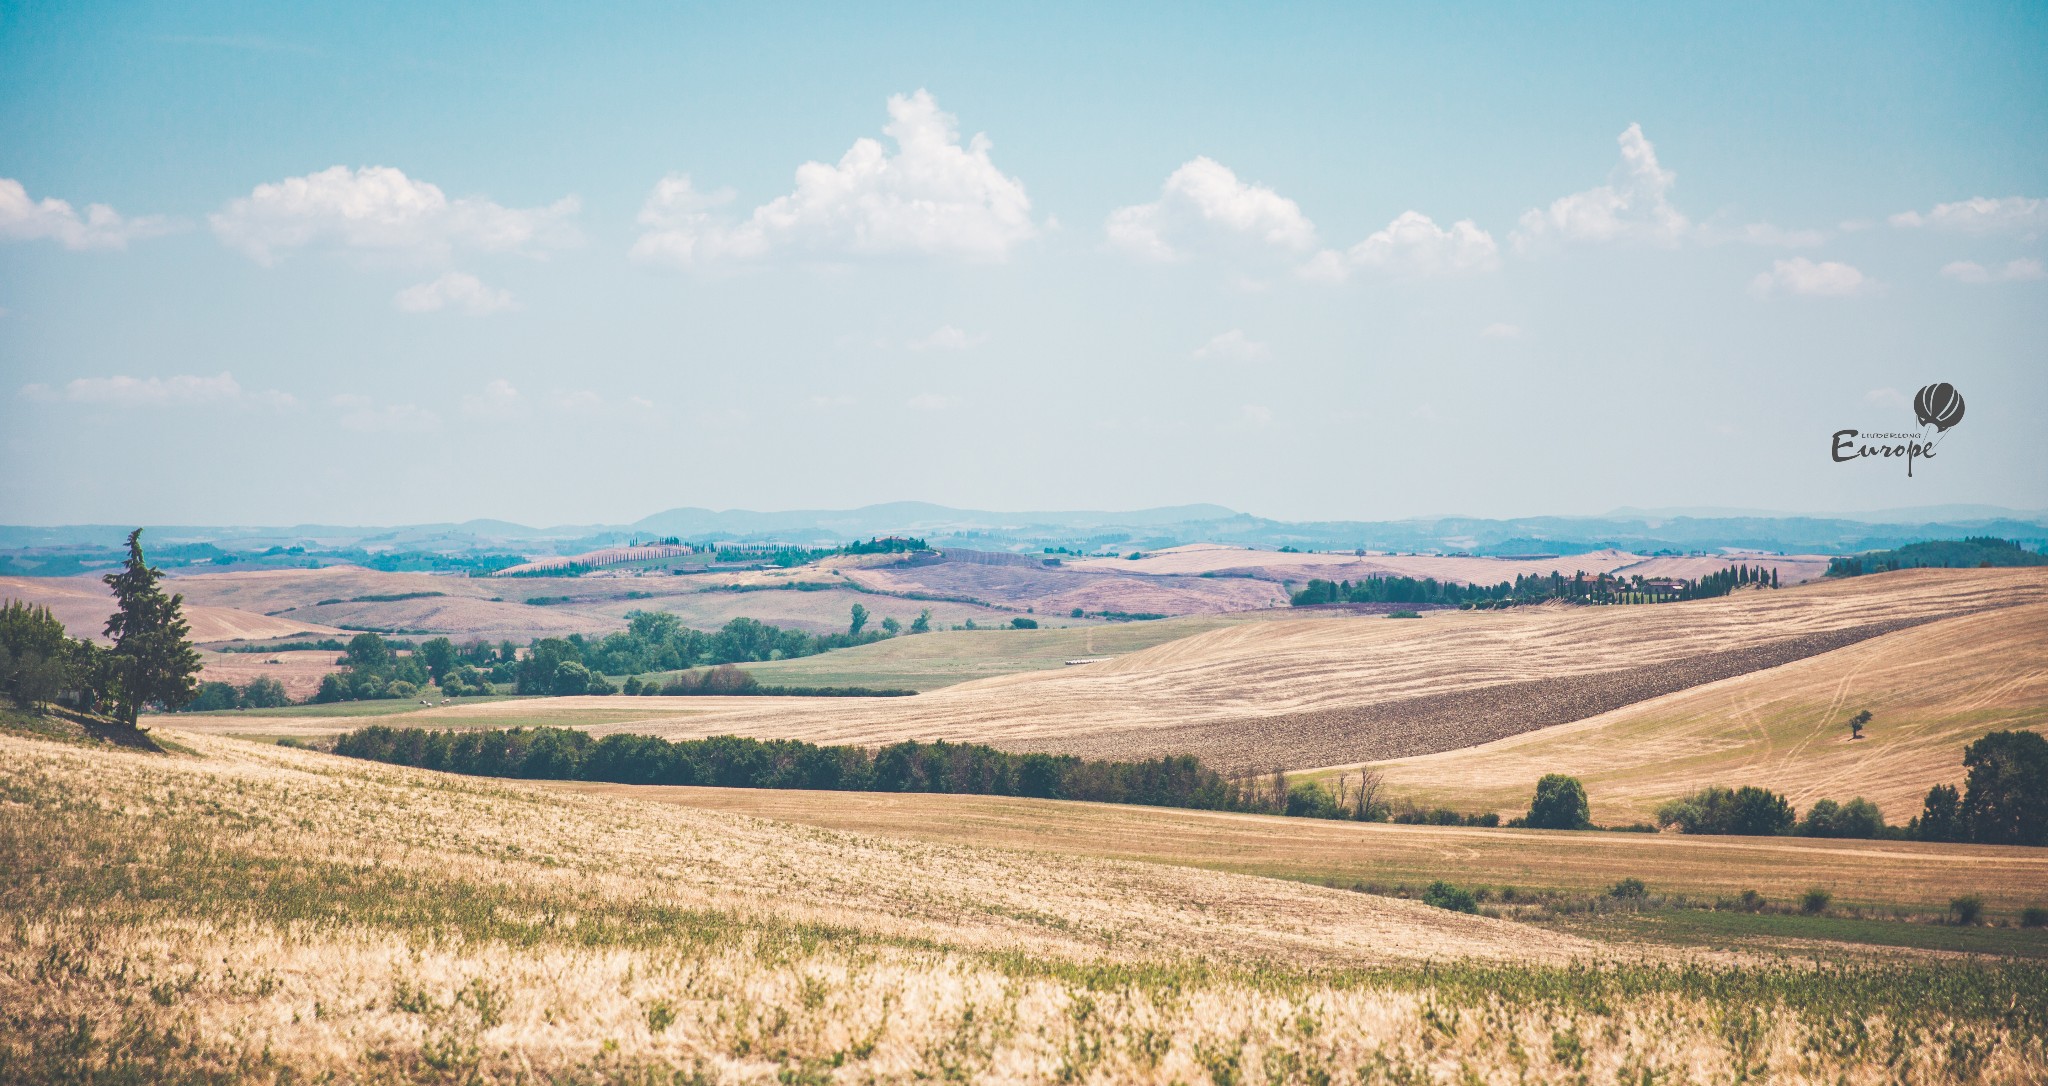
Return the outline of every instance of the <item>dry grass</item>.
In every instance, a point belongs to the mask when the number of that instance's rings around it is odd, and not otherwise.
[[[0,599],[16,599],[49,607],[71,636],[102,641],[107,617],[116,609],[109,590],[96,576],[51,578],[0,578]],[[183,613],[191,628],[191,640],[201,643],[241,640],[264,640],[306,633],[321,636],[343,635],[343,631],[314,621],[274,617],[229,606],[211,605],[188,597]],[[184,581],[173,581],[170,591],[183,591]]]
[[[1596,1080],[2030,1082],[2048,1070],[2041,971],[1993,965],[1685,967],[1642,963],[1563,968],[1602,952],[1572,938],[1398,902],[1237,875],[865,837],[714,813],[399,770],[194,736],[196,759],[123,755],[0,736],[0,903],[12,921],[0,935],[0,1081],[608,1081],[1367,1082]]]
[[[2004,728],[2048,728],[2048,605],[2034,604],[1933,622],[1802,661],[1655,699],[1578,722],[1457,751],[1383,764],[1391,793],[1428,805],[1447,803],[1469,810],[1524,811],[1537,779],[1547,772],[1570,772],[1587,784],[1596,820],[1613,823],[1649,819],[1659,803],[1706,783],[1762,785],[1782,792],[1802,808],[1821,798],[1867,797],[1897,823],[1917,814],[1929,786],[1962,781],[1962,748],[1988,731]],[[1851,742],[1847,719],[1865,708],[1875,715],[1862,740]]]
[[[337,662],[341,654],[332,651],[302,650],[265,653],[230,653],[202,651],[200,681],[220,681],[241,687],[258,678],[270,678],[279,681],[292,699],[302,701],[316,694],[323,676],[341,670]]]
[[[1775,838],[1689,837],[1677,834],[1585,833],[1354,823],[1243,814],[983,796],[857,793],[565,783],[550,786],[567,791],[643,798],[697,809],[727,811],[834,829],[945,842],[1182,865],[1331,884],[1419,889],[1440,878],[1462,884],[1601,895],[1623,878],[1641,878],[1657,893],[1713,902],[1752,889],[1779,903],[1789,903],[1814,885],[1831,890],[1838,905],[1941,915],[1957,895],[1979,894],[1996,914],[2048,902],[2048,850],[2019,847]]]

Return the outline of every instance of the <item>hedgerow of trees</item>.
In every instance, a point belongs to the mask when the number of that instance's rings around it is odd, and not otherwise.
[[[1917,542],[1898,548],[1830,559],[1826,575],[1830,577],[1847,577],[1912,568],[1973,568],[2048,565],[2048,555],[2026,550],[2018,541],[1988,536],[1961,539]]]
[[[1429,578],[1370,576],[1355,582],[1313,579],[1289,598],[1293,607],[1341,603],[1415,603],[1483,609],[1558,600],[1586,604],[1651,603],[1721,597],[1742,586],[1780,587],[1775,568],[1737,564],[1695,580],[1647,579],[1639,575],[1625,578],[1606,573],[1589,575],[1581,571],[1569,577],[1562,574],[1524,575],[1493,585],[1472,585]]]

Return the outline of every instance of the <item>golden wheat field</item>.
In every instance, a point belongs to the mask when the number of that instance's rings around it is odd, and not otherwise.
[[[2048,985],[2039,966],[1907,956],[1814,962],[1654,952],[1382,898],[1224,872],[863,835],[641,801],[397,769],[219,738],[159,732],[186,752],[162,756],[0,735],[0,898],[11,921],[0,934],[0,1081],[905,1082],[1289,1083],[1602,1081],[2032,1082],[2048,1071]]]
[[[1765,785],[1804,807],[1821,798],[1868,797],[1895,823],[1917,814],[1928,787],[1963,783],[1962,749],[1992,729],[2048,728],[2048,605],[2029,604],[1932,622],[1779,667],[1694,688],[1576,722],[1465,749],[1382,764],[1390,794],[1426,805],[1444,801],[1472,810],[1520,810],[1543,773],[1568,770],[1586,783],[1596,820],[1617,823],[1649,819],[1658,804],[1704,784]],[[1851,740],[1847,719],[1861,709],[1875,717],[1861,740]]]
[[[2027,847],[1633,833],[1564,832],[1343,822],[1236,813],[986,796],[592,784],[578,782],[549,787],[731,812],[828,828],[926,840],[1193,866],[1315,882],[1418,889],[1441,877],[1462,884],[1601,895],[1622,878],[1642,878],[1659,894],[1713,902],[1752,889],[1779,903],[1791,903],[1812,886],[1827,889],[1839,905],[1940,915],[1957,895],[1977,894],[2000,916],[2048,901],[2048,850]]]

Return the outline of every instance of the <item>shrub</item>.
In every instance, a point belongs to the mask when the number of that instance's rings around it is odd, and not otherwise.
[[[1012,628],[1021,630],[1028,629],[1038,629],[1038,622],[1034,619],[1020,617],[1016,617],[1012,619],[1010,624]]]
[[[1591,827],[1587,797],[1581,783],[1572,777],[1560,774],[1549,774],[1539,780],[1525,824],[1530,828],[1572,830],[1583,830]]]
[[[2035,928],[2048,927],[2048,907],[2036,906],[2028,906],[2021,911],[2020,918],[2020,923],[2023,928]]]
[[[1745,889],[1739,896],[1737,903],[1738,907],[1751,912],[1761,911],[1767,904],[1767,900],[1757,891],[1753,889]]]
[[[402,680],[394,680],[388,684],[385,690],[386,697],[401,699],[417,697],[418,689],[413,683]]]
[[[1817,915],[1825,911],[1831,902],[1832,896],[1830,892],[1823,888],[1815,887],[1806,891],[1802,897],[1800,905],[1802,912],[1811,915]]]
[[[1683,799],[1668,803],[1658,810],[1658,821],[1661,826],[1678,825],[1686,834],[1710,834],[1763,836],[1785,834],[1795,826],[1795,812],[1783,797],[1766,789],[1748,786],[1733,790],[1717,786],[1706,788]]]
[[[1873,839],[1882,836],[1886,828],[1881,812],[1875,805],[1858,796],[1845,805],[1839,805],[1832,800],[1824,799],[1816,802],[1799,825],[1798,831],[1801,835],[1813,837]]]
[[[1984,904],[1980,896],[1973,895],[1964,895],[1951,900],[1950,911],[1958,925],[1971,926],[1976,924],[1981,920]]]
[[[1335,819],[1342,818],[1346,815],[1327,788],[1318,782],[1309,782],[1289,787],[1284,812],[1288,816]]]
[[[1430,885],[1425,891],[1423,897],[1424,903],[1439,908],[1456,912],[1477,913],[1477,901],[1472,893],[1442,880],[1438,880]]]
[[[1611,887],[1608,893],[1610,897],[1620,900],[1639,900],[1647,897],[1647,889],[1642,880],[1630,877],[1620,880]]]

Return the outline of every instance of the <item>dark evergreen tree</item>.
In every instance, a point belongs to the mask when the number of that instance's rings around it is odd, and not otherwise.
[[[180,708],[197,694],[195,679],[201,667],[200,657],[188,640],[189,627],[182,615],[182,595],[166,595],[159,586],[163,573],[147,564],[139,540],[142,530],[138,528],[128,535],[129,556],[120,571],[103,576],[115,595],[118,609],[108,620],[104,632],[113,642],[113,710],[117,719],[133,728],[142,707],[154,701],[172,709]]]

